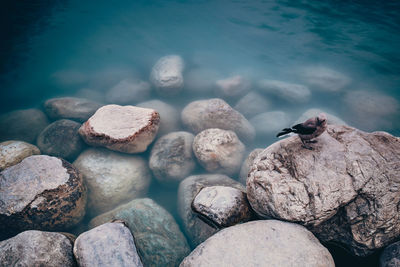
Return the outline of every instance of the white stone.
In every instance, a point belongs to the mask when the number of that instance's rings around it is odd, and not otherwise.
[[[182,90],[184,83],[182,72],[184,68],[184,64],[183,60],[180,56],[176,55],[168,55],[170,56],[165,56],[159,59],[153,67],[152,72],[151,70],[150,80],[156,88],[160,94],[167,95],[172,95],[176,94]]]

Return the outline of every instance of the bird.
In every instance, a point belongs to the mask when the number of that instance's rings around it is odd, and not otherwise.
[[[307,144],[311,143],[315,143],[318,141],[312,140],[319,136],[326,130],[327,126],[327,119],[326,114],[321,113],[316,117],[310,118],[304,122],[295,125],[290,128],[285,128],[275,136],[280,137],[287,134],[292,133],[297,133],[302,143],[302,147],[312,150],[313,148]]]

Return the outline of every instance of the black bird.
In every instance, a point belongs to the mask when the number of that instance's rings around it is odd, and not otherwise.
[[[277,138],[278,137],[294,132],[293,133],[299,134],[298,135],[303,144],[303,147],[312,150],[311,146],[307,145],[307,143],[316,143],[317,141],[313,139],[319,136],[326,130],[327,126],[327,119],[325,114],[321,112],[317,117],[311,118],[302,123],[295,125],[290,128],[284,128],[281,132],[277,134]]]

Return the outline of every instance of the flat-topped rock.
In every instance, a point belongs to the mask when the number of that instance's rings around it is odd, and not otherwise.
[[[15,141],[14,140],[10,141],[0,142],[0,171],[6,168],[17,164],[27,157],[40,154],[40,150],[35,146],[31,144],[21,141]]]
[[[170,56],[165,56],[159,59],[153,67],[150,76],[150,80],[156,88],[159,93],[163,95],[174,95],[180,92],[183,87],[184,83],[182,72],[184,68],[184,61],[180,56],[176,55],[168,55]]]
[[[128,153],[137,153],[145,151],[148,145],[152,142],[156,135],[158,130],[160,119],[159,113],[152,109],[143,108],[132,106],[107,105],[98,109],[95,114],[79,128],[79,133],[87,144],[95,146],[102,146],[112,150]]]

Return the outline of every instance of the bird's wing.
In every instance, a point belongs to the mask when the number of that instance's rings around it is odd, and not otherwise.
[[[302,134],[302,135],[306,135],[311,134],[315,132],[317,128],[315,124],[313,125],[314,124],[299,123],[301,124],[294,125],[292,128],[296,130],[295,133]]]

